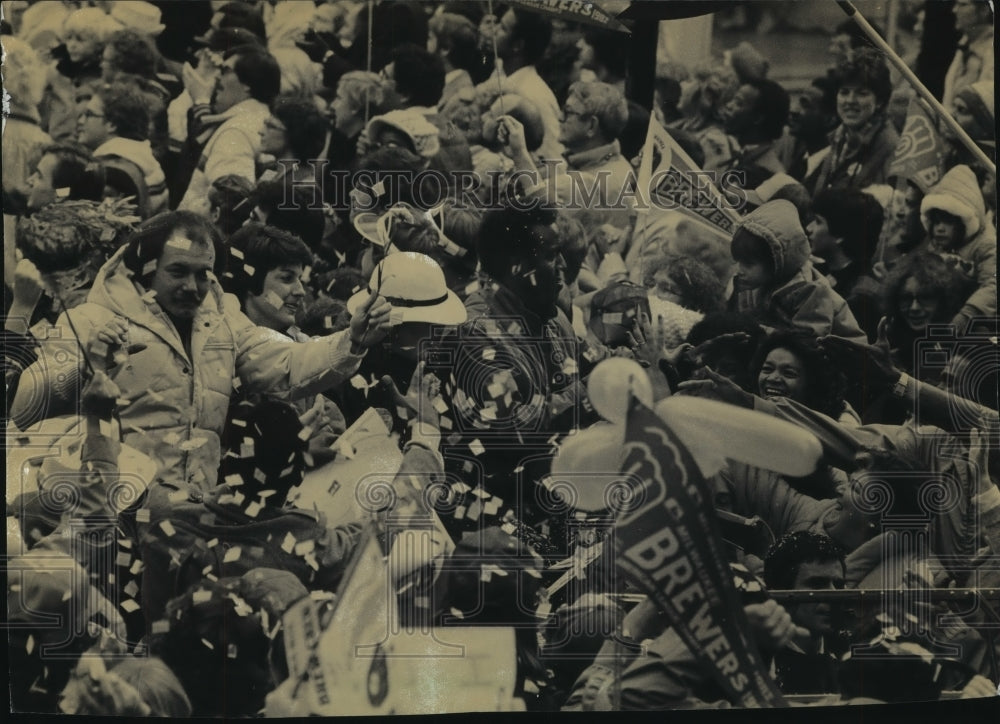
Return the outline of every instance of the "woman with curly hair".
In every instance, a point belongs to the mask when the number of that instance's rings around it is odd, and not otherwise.
[[[769,335],[760,342],[750,365],[751,379],[755,380],[756,393],[764,399],[786,398],[791,399],[847,425],[856,426],[860,424],[860,419],[844,398],[845,377],[812,338],[793,331],[778,331]]]
[[[830,150],[813,177],[806,179],[806,186],[810,188],[815,198],[822,191],[832,188],[863,188],[873,184],[885,183],[890,165],[900,136],[888,119],[886,112],[892,89],[890,74],[885,59],[881,53],[873,49],[861,48],[837,67],[834,76],[837,112],[841,125],[830,134]]]
[[[934,381],[925,378],[929,370],[915,369],[915,344],[925,336],[929,325],[949,323],[960,309],[974,281],[936,254],[925,252],[904,257],[883,282],[883,306],[884,316],[879,335],[889,345],[896,367],[924,381]]]
[[[664,254],[649,261],[644,270],[644,284],[649,291],[650,312],[654,323],[662,324],[668,346],[673,347],[683,342],[691,328],[707,314],[722,310],[724,303],[724,288],[718,277],[708,265],[692,257]]]

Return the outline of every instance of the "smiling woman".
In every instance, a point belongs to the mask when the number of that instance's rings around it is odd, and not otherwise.
[[[766,337],[758,347],[750,366],[751,377],[755,382],[757,394],[766,399],[787,398],[794,400],[835,419],[840,419],[846,410],[844,398],[845,382],[843,376],[813,340],[806,336],[792,332],[777,332]]]
[[[284,333],[295,324],[295,316],[305,300],[305,290],[301,281],[305,268],[312,264],[313,256],[305,242],[290,233],[257,223],[249,223],[236,232],[230,239],[230,270],[223,277],[223,288],[237,297],[245,314],[256,324]]]

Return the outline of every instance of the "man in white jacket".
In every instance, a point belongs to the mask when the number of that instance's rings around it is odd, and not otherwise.
[[[261,135],[265,121],[270,115],[269,104],[280,91],[281,71],[275,58],[266,51],[238,46],[225,60],[212,92],[211,105],[214,116],[202,117],[203,123],[218,119],[221,123],[206,143],[187,190],[178,208],[208,214],[208,191],[212,183],[220,177],[232,174],[254,181],[256,176],[255,161],[260,148]],[[197,104],[201,99],[193,99]]]
[[[42,342],[38,360],[22,376],[10,417],[20,429],[60,412],[58,408],[77,404],[66,391],[85,367],[105,371],[123,393],[118,403],[123,442],[157,461],[157,478],[207,491],[216,485],[220,460],[220,440],[232,392],[238,388],[291,398],[314,394],[342,383],[355,372],[369,347],[380,342],[388,331],[391,304],[374,294],[353,315],[348,330],[301,343],[253,323],[240,311],[238,299],[223,293],[213,273],[222,245],[218,232],[207,219],[189,212],[167,212],[147,221],[101,269],[86,302],[61,316],[52,335]]]

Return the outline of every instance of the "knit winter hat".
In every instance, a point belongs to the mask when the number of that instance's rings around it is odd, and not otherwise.
[[[421,156],[428,158],[435,156],[440,151],[439,131],[421,113],[411,110],[395,110],[385,114],[375,117],[370,120],[366,130],[366,134],[370,141],[374,143],[382,131],[387,128],[392,128],[398,130],[407,136],[412,142],[413,150]]]
[[[937,185],[933,187],[923,199],[921,205],[921,220],[925,229],[929,230],[929,211],[940,210],[960,218],[965,228],[965,239],[969,239],[981,230],[985,215],[985,205],[977,178],[972,170],[967,165],[957,165],[948,171]]]

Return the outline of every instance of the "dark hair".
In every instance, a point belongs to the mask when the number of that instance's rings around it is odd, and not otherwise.
[[[835,70],[835,87],[837,92],[846,85],[858,85],[872,91],[875,95],[879,106],[885,106],[888,102],[892,92],[892,86],[890,72],[884,56],[881,52],[873,48],[857,48],[850,60],[841,63]]]
[[[369,173],[374,185],[382,180],[387,192],[375,201],[375,207],[367,210],[378,213],[397,203],[408,203],[414,206],[421,206],[414,201],[414,190],[411,182],[416,175],[425,168],[426,159],[401,146],[388,146],[375,149],[356,161],[354,165],[355,171]],[[367,178],[359,179],[355,186],[370,192],[371,188]]]
[[[235,27],[246,29],[251,32],[262,40],[266,39],[266,30],[261,12],[256,8],[244,2],[231,2],[224,5],[218,10],[222,15],[219,24],[219,29]]]
[[[227,237],[241,227],[250,217],[253,210],[253,203],[252,199],[254,188],[253,184],[244,177],[233,174],[228,174],[215,180],[209,189],[208,196],[210,207],[219,209],[220,213],[216,224],[223,236]]]
[[[557,233],[551,229],[557,218],[555,210],[539,207],[534,207],[527,210],[510,207],[504,207],[496,209],[490,209],[484,214],[479,235],[479,254],[481,266],[484,272],[498,280],[509,274],[512,262],[529,258],[536,254],[546,241],[533,232],[536,228],[543,227],[553,234]]]
[[[720,312],[707,315],[693,326],[688,333],[686,341],[696,347],[708,341],[725,334],[740,333],[747,335],[746,341],[728,340],[712,346],[703,356],[704,363],[715,370],[722,360],[732,360],[732,379],[743,389],[749,391],[753,388],[745,361],[755,348],[764,333],[762,328],[751,316],[742,313]],[[693,370],[681,369],[682,375],[688,376]]]
[[[429,29],[438,39],[439,47],[448,49],[446,55],[449,63],[456,68],[470,71],[478,69],[482,63],[482,54],[478,46],[478,28],[469,18],[453,13],[446,12],[431,17],[429,21]]]
[[[629,52],[631,38],[628,34],[596,28],[589,28],[584,32],[583,39],[593,50],[595,62],[605,67],[614,78],[619,79],[625,78],[628,72]]]
[[[413,44],[409,43],[396,47],[392,53],[393,76],[397,92],[408,99],[412,105],[430,107],[436,106],[441,99],[445,83],[445,69],[441,57]]]
[[[673,138],[681,148],[699,168],[705,164],[705,153],[696,135],[688,131],[677,129],[671,129],[670,133]]]
[[[778,139],[782,135],[784,128],[788,121],[790,106],[790,98],[788,92],[777,82],[767,79],[760,80],[749,80],[744,83],[755,88],[759,94],[756,106],[761,118],[759,126],[766,139],[771,140]]]
[[[239,82],[247,86],[251,97],[263,103],[268,104],[279,94],[281,86],[281,70],[274,56],[267,52],[245,46],[240,46],[227,53],[226,58],[236,56],[236,61],[233,67]]]
[[[516,21],[511,33],[511,41],[518,40],[523,41],[523,59],[529,65],[535,65],[541,60],[551,40],[552,34],[552,23],[542,15],[532,11],[511,8]]]
[[[770,334],[759,343],[750,365],[750,377],[755,383],[769,353],[776,349],[786,349],[801,361],[805,370],[805,397],[803,404],[836,420],[844,412],[844,394],[846,383],[843,374],[818,345],[814,339],[794,331],[777,331]]]
[[[297,323],[302,333],[311,336],[325,336],[340,330],[346,329],[349,324],[349,314],[345,321],[346,304],[344,300],[331,297],[320,297],[307,304],[300,314]]]
[[[105,120],[115,127],[117,136],[128,139],[140,141],[147,140],[149,135],[149,113],[147,99],[133,86],[122,83],[112,83],[98,88],[96,92],[104,107]]]
[[[897,303],[902,288],[908,279],[913,278],[928,292],[937,295],[941,301],[936,318],[931,322],[942,323],[948,322],[959,311],[967,296],[968,281],[954,268],[933,252],[922,252],[903,257],[892,270],[882,283],[883,313],[890,318],[898,318],[899,314]]]
[[[871,265],[871,261],[882,230],[884,219],[884,211],[880,203],[870,194],[854,189],[826,189],[820,192],[813,202],[813,213],[823,217],[827,224],[832,235],[843,240],[841,247],[845,254],[861,268],[866,269]]]
[[[225,291],[234,294],[244,306],[249,294],[259,295],[263,293],[264,280],[268,272],[284,264],[300,264],[307,267],[313,263],[313,256],[308,246],[299,238],[288,232],[259,223],[252,222],[243,226],[230,237],[228,246],[231,262],[222,282]],[[247,267],[253,268],[253,273],[248,273]]]
[[[837,561],[844,567],[844,550],[828,536],[804,530],[787,533],[777,540],[768,550],[765,557],[763,576],[768,589],[777,590],[793,590],[800,566],[804,563]]]
[[[322,205],[322,193],[318,185],[309,183],[292,183],[288,178],[262,181],[257,185],[254,194],[255,203],[266,215],[266,225],[289,232],[304,241],[311,249],[318,248],[324,237],[326,218]]]
[[[147,79],[152,79],[156,76],[157,54],[155,48],[147,37],[135,31],[126,29],[115,32],[105,46],[113,51],[113,59],[112,66],[117,71],[137,75]]]
[[[148,289],[155,269],[143,271],[147,264],[158,261],[162,254],[166,243],[175,233],[181,233],[194,243],[206,246],[211,245],[215,252],[214,273],[221,278],[226,267],[226,254],[219,231],[205,216],[189,211],[178,210],[162,213],[152,217],[141,224],[130,236],[126,243],[122,260],[123,264],[132,274],[136,281]]]
[[[150,650],[167,664],[181,682],[190,700],[194,716],[221,716],[230,717],[255,716],[264,703],[265,696],[273,685],[267,663],[270,651],[270,641],[259,611],[253,609],[235,593],[230,582],[206,579],[192,585],[189,590],[168,603],[165,618],[169,626],[168,632],[151,636]]]
[[[294,158],[300,162],[318,158],[325,145],[328,123],[312,99],[301,96],[282,94],[273,99],[270,112],[285,126],[287,139]]]
[[[789,183],[779,189],[771,196],[770,201],[781,200],[787,200],[795,206],[798,213],[799,221],[804,230],[811,219],[812,209],[812,200],[808,189],[800,182],[794,183]]]
[[[346,302],[355,293],[361,288],[365,286],[368,280],[360,270],[354,267],[344,266],[325,272],[321,279],[317,279],[318,287],[330,297],[334,299]]]
[[[666,270],[669,274],[670,279],[676,283],[680,290],[681,301],[680,306],[703,313],[720,312],[723,306],[724,287],[716,274],[709,266],[695,258],[671,255],[663,255],[652,260],[644,271],[644,281],[647,287],[652,285],[653,277],[661,271]]]
[[[775,272],[775,262],[773,253],[767,240],[751,232],[741,226],[735,231],[730,247],[732,256],[735,261],[748,263],[755,262],[762,262],[770,269],[772,276]]]
[[[105,175],[102,166],[93,156],[89,149],[77,143],[66,142],[49,145],[42,150],[41,156],[52,155],[56,157],[56,164],[52,173],[52,185],[54,189],[69,188],[68,199],[73,200],[83,199],[95,201],[101,201],[104,196]]]
[[[266,501],[268,508],[282,508],[291,489],[301,483],[305,469],[305,457],[309,443],[299,437],[303,427],[296,410],[290,403],[272,398],[265,398],[257,402],[245,400],[230,407],[221,442],[223,451],[229,451],[223,457],[220,465],[218,481],[222,485],[230,475],[239,475],[243,481],[238,490],[252,500],[256,497],[258,491],[273,490],[275,495]],[[248,438],[253,441],[252,455],[243,456],[243,444]]]

